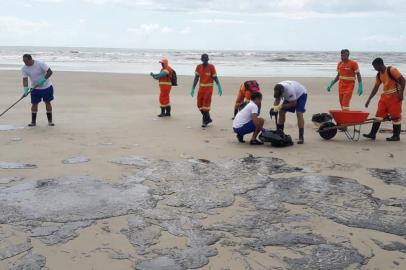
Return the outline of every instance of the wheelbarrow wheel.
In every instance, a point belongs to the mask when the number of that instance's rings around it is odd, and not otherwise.
[[[337,133],[337,128],[333,128],[337,126],[332,122],[325,122],[320,126],[318,131],[320,136],[324,139],[327,140],[329,140],[333,138]],[[328,130],[325,130],[326,129]]]

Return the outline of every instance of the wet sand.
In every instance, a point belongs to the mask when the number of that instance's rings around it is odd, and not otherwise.
[[[224,89],[224,96],[213,95],[212,116],[214,123],[206,129],[200,128],[201,116],[196,107],[196,99],[189,96],[193,77],[178,77],[179,85],[171,90],[172,117],[160,119],[156,116],[159,112],[157,83],[148,76],[123,74],[56,72],[52,78],[55,90],[54,113],[55,127],[47,127],[44,105],[40,106],[36,128],[26,128],[30,118],[30,102],[26,98],[0,119],[0,132],[0,162],[34,164],[37,168],[25,169],[0,169],[0,188],[35,180],[75,176],[89,176],[111,183],[121,183],[124,176],[133,176],[133,170],[110,162],[119,157],[137,156],[155,160],[174,162],[190,158],[204,159],[219,163],[252,155],[256,157],[272,157],[282,159],[290,166],[297,166],[309,172],[324,176],[335,176],[354,179],[361,185],[373,189],[373,196],[383,201],[393,198],[404,200],[406,193],[406,187],[396,184],[389,185],[369,173],[368,168],[405,168],[406,152],[406,136],[401,142],[389,143],[383,139],[391,134],[379,134],[376,142],[361,139],[357,142],[349,142],[341,132],[331,141],[323,141],[315,131],[310,119],[313,114],[338,108],[337,87],[332,94],[324,90],[330,78],[291,78],[304,84],[310,90],[306,115],[305,144],[286,148],[274,148],[267,146],[251,146],[237,142],[231,127],[234,102],[239,86],[246,78],[220,78]],[[32,252],[46,257],[46,266],[50,269],[131,269],[143,257],[123,233],[128,227],[127,217],[124,215],[97,220],[92,225],[78,230],[79,235],[66,243],[47,245],[37,239],[32,238]],[[384,243],[397,242],[406,244],[404,236],[375,230],[344,225],[322,215],[312,216],[306,223],[313,232],[330,242],[347,242],[362,255],[370,258],[360,269],[406,269],[406,253],[384,250],[373,239]],[[293,258],[303,256],[298,250],[281,245],[267,246],[265,251],[251,251],[249,255],[243,256],[232,246],[222,245],[220,241],[213,245],[219,254],[209,257],[209,263],[201,269],[251,269],[287,269],[287,263],[280,259],[285,256]],[[205,227],[250,213],[255,206],[242,195],[236,195],[232,205],[215,209],[201,220]],[[22,91],[20,73],[12,71],[0,71],[1,91],[0,110],[5,109],[20,97]],[[266,120],[266,127],[275,128],[267,113],[272,102],[273,85],[284,78],[259,78],[258,82],[264,95],[262,115]],[[186,247],[187,238],[163,230],[153,247],[160,248]],[[13,232],[18,239],[27,237],[27,232],[18,231],[15,225],[0,223],[0,233]],[[286,132],[297,139],[296,117],[292,113],[287,118]],[[307,206],[285,203],[290,214],[310,213]],[[0,261],[0,269],[9,269],[24,253]],[[363,97],[353,96],[352,108],[361,110],[367,97],[365,93]],[[365,88],[368,94],[373,84],[373,78],[364,78]],[[80,156],[81,163],[65,164],[61,161]],[[379,97],[377,95],[367,111],[373,114]],[[110,259],[118,251],[125,254],[122,259]],[[406,211],[403,207],[398,216],[404,216]],[[7,132],[8,124],[17,128]],[[362,131],[369,131],[370,126],[363,126]],[[391,124],[387,123],[383,127],[391,128]]]

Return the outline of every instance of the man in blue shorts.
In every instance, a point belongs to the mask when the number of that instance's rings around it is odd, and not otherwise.
[[[299,131],[299,139],[297,142],[299,145],[304,143],[304,114],[306,110],[305,108],[307,100],[307,90],[304,86],[299,83],[295,81],[282,81],[274,86],[274,97],[275,99],[274,104],[271,110],[275,112],[279,112],[279,118],[277,128],[283,131],[286,117],[286,112],[296,113]],[[280,101],[283,99],[283,102]]]
[[[54,98],[53,93],[53,87],[51,82],[49,78],[52,74],[52,70],[45,63],[33,60],[31,55],[25,53],[23,56],[24,65],[21,70],[23,78],[24,96],[27,96],[30,92],[31,100],[31,116],[32,114],[31,122],[28,126],[32,127],[36,125],[36,121],[38,109],[38,104],[43,100],[46,106],[46,112],[49,126],[54,126],[52,119],[52,107],[51,102]],[[28,84],[28,78],[30,79],[32,88],[31,93]]]
[[[264,124],[264,119],[259,117],[259,113],[261,106],[262,98],[262,94],[259,92],[254,92],[251,96],[251,100],[243,109],[238,112],[233,121],[233,131],[237,134],[237,138],[239,142],[244,143],[243,136],[250,133],[253,133],[252,137],[250,141],[250,145],[262,145],[263,143],[257,140],[257,136],[262,129]]]

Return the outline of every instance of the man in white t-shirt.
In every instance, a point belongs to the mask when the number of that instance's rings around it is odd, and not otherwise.
[[[45,63],[33,60],[31,55],[25,54],[23,57],[24,65],[21,70],[23,78],[24,96],[27,96],[30,92],[31,100],[31,112],[32,116],[31,123],[27,126],[36,126],[36,120],[38,109],[38,105],[42,100],[45,102],[48,122],[48,126],[54,126],[52,119],[52,107],[51,102],[54,98],[53,93],[53,87],[51,82],[49,78],[52,74],[52,70]],[[31,82],[31,92],[28,84],[28,77]]]
[[[250,141],[250,145],[262,145],[263,143],[257,139],[258,133],[262,130],[264,123],[264,119],[259,117],[259,113],[261,106],[262,99],[262,95],[260,92],[256,92],[251,95],[251,100],[242,110],[238,112],[233,121],[233,131],[237,134],[237,138],[239,142],[244,143],[243,136],[250,133],[253,133],[252,137]]]
[[[274,99],[275,97],[274,105],[270,110],[274,112],[279,112],[278,129],[283,130],[286,117],[286,112],[296,112],[299,131],[299,139],[297,142],[299,145],[304,143],[304,114],[306,110],[305,108],[307,100],[307,90],[304,86],[299,83],[295,81],[283,81],[274,86]],[[283,102],[281,103],[282,98]]]

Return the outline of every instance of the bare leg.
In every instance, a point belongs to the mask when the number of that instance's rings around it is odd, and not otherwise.
[[[52,112],[52,106],[50,102],[49,103],[45,103],[46,107],[46,111],[48,112]]]
[[[301,113],[297,112],[297,120],[299,130],[300,128],[304,128],[304,117],[303,113]]]
[[[32,104],[31,108],[31,112],[33,113],[37,113],[38,111],[38,104]]]
[[[258,118],[258,122],[260,122],[256,125],[255,126],[255,130],[252,136],[251,141],[256,140],[256,139],[258,135],[261,131],[263,127],[264,123],[264,119],[262,118]]]
[[[296,142],[299,144],[303,144],[304,142],[304,118],[303,113],[299,112],[297,112],[297,120],[299,131],[299,140]]]
[[[279,112],[279,116],[278,120],[277,129],[282,130],[283,132],[284,128],[284,124],[286,119],[286,111],[282,110],[280,111]]]

